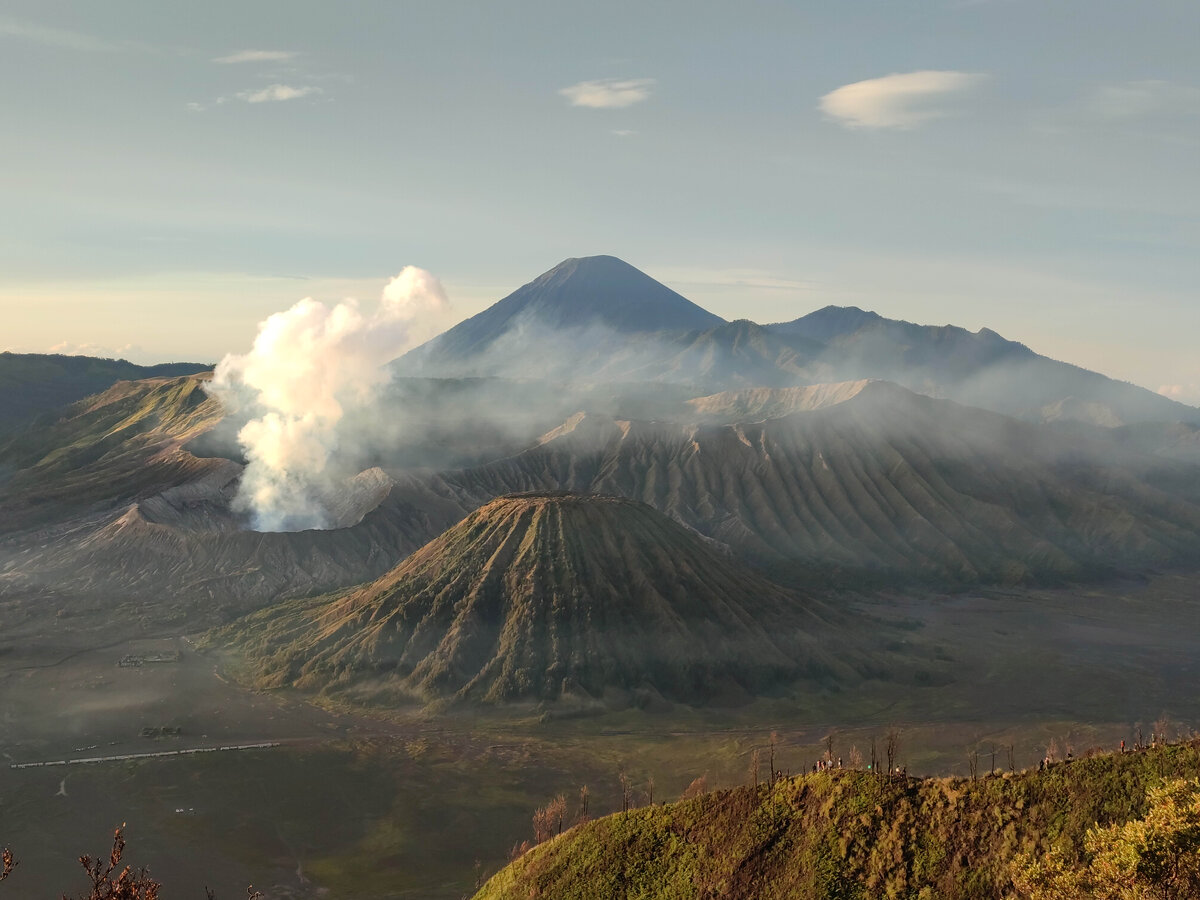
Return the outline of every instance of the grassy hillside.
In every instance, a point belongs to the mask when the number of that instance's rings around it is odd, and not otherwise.
[[[1052,765],[1044,774],[1035,770],[993,777],[933,779],[882,778],[863,771],[836,770],[703,795],[675,803],[618,813],[575,827],[533,849],[492,877],[475,900],[623,898],[1003,898],[1011,895],[1011,874],[1019,853],[1047,854],[1053,847],[1064,861],[1080,861],[1088,829],[1141,818],[1147,813],[1147,791],[1171,778],[1195,778],[1200,771],[1200,741],[1147,751],[1084,758]]]
[[[0,498],[5,514],[0,531],[14,531],[57,520],[99,504],[107,506],[157,493],[167,487],[196,478],[219,461],[201,461],[180,448],[185,442],[216,424],[222,413],[218,404],[203,391],[204,375],[117,382],[101,394],[81,400],[64,409],[56,421],[22,431],[0,444],[0,465],[13,473],[0,483]]]
[[[0,354],[0,433],[38,414],[59,408],[105,390],[117,382],[157,377],[170,377],[194,374],[210,370],[211,366],[195,363],[172,363],[149,366],[140,366],[124,360],[50,354],[20,354],[5,352]]]

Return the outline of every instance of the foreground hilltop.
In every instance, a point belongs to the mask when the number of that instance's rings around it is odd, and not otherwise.
[[[631,810],[581,824],[527,852],[491,879],[475,900],[525,900],[530,897],[581,900],[600,897],[682,898],[742,898],[746,900],[899,897],[989,900],[1012,897],[1195,897],[1200,871],[1195,855],[1194,821],[1200,799],[1195,785],[1177,785],[1167,796],[1151,795],[1165,780],[1194,778],[1200,762],[1200,742],[1057,763],[1044,772],[1034,770],[994,777],[922,779],[838,770],[771,781],[753,786],[704,794],[676,803]],[[1089,829],[1110,827],[1093,841],[1099,869],[1110,863],[1116,891],[1107,893],[1089,870],[1083,842]],[[1114,827],[1145,817],[1153,804],[1155,820],[1133,826],[1133,841]],[[1177,809],[1178,842],[1170,843],[1173,809]]]
[[[384,576],[342,596],[290,603],[259,613],[225,631],[224,636],[249,653],[261,686],[287,685],[380,699],[389,695],[426,701],[447,698],[488,703],[559,700],[616,705],[680,702],[695,704],[739,702],[798,679],[825,680],[850,669],[827,641],[835,614],[821,603],[783,589],[728,557],[719,548],[643,503],[615,497],[536,493],[498,497],[429,543]]]

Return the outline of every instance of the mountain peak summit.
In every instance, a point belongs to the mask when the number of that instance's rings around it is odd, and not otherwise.
[[[501,337],[520,329],[572,330],[599,327],[618,334],[652,333],[662,331],[699,331],[723,324],[724,320],[698,306],[621,259],[607,254],[566,259],[482,312],[466,320],[414,351],[410,360],[437,368],[442,361],[462,362],[490,350]]]

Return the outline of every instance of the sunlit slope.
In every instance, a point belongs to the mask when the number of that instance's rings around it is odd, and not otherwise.
[[[107,389],[118,381],[189,375],[210,370],[210,366],[193,363],[172,363],[149,366],[141,366],[122,360],[51,354],[22,354],[0,351],[0,433],[39,414],[45,414]]]
[[[1044,854],[1055,846],[1073,863],[1081,859],[1087,829],[1139,819],[1147,813],[1146,792],[1166,778],[1194,778],[1200,757],[1194,744],[1059,763],[1046,773],[1032,771],[978,779],[881,779],[862,771],[842,771],[803,776],[610,815],[576,827],[525,854],[493,877],[476,896],[476,900],[512,900],[536,897],[577,900],[605,897],[637,897],[649,900],[720,898],[735,900],[809,900],[825,898],[929,897],[992,900],[1012,896],[1010,874],[1018,852]]]
[[[66,409],[61,419],[24,429],[0,448],[0,564],[0,589],[50,589],[102,598],[107,602],[145,602],[149,615],[175,619],[183,615],[211,623],[277,596],[309,593],[352,584],[386,571],[403,553],[427,540],[428,530],[418,519],[370,520],[357,529],[293,534],[263,534],[245,530],[245,520],[230,507],[243,466],[225,457],[198,457],[189,449],[205,442],[222,420],[223,410],[204,390],[205,375],[121,382]],[[359,523],[387,492],[391,481],[377,470],[368,470],[349,482],[341,497],[343,518]]]
[[[797,412],[819,409],[848,401],[869,385],[870,381],[856,381],[785,388],[753,388],[726,391],[686,401],[695,421],[726,423],[758,422],[770,418],[777,418]]]
[[[670,701],[690,703],[735,702],[802,678],[816,683],[852,673],[853,667],[830,640],[830,619],[841,619],[820,603],[779,587],[733,560],[695,534],[643,504],[614,497],[534,494],[498,498],[439,536],[380,579],[335,599],[294,603],[260,613],[226,630],[225,636],[250,653],[259,685],[291,685],[367,698],[410,697],[426,701],[447,697],[487,703],[567,699],[616,703]]]
[[[1200,543],[1200,497],[1176,489],[1194,469],[1166,460],[1155,461],[998,415],[924,397],[887,383],[867,383],[843,402],[756,423],[705,426],[576,417],[531,450],[492,464],[402,484],[392,493],[418,504],[439,500],[467,511],[501,493],[549,489],[609,493],[639,499],[747,555],[764,560],[788,561],[836,573],[869,570],[903,576],[970,581],[1080,576],[1117,567],[1139,567],[1194,560]]]
[[[3,507],[0,532],[53,523],[94,508],[148,496],[170,486],[202,477],[220,468],[224,460],[198,459],[182,448],[186,442],[214,426],[223,415],[219,405],[202,389],[206,374],[119,382],[101,393],[66,407],[59,419],[27,428],[0,444],[0,463],[10,474],[0,485],[0,503]]]

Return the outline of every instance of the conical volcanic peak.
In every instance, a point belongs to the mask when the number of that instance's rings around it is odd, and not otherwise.
[[[480,313],[464,321],[409,354],[401,368],[414,368],[426,372],[469,370],[490,350],[502,357],[526,350],[531,338],[592,328],[614,336],[666,331],[685,332],[704,330],[725,322],[624,261],[612,256],[593,256],[566,260]],[[503,359],[487,359],[488,370],[503,369]]]
[[[546,323],[567,327],[601,322],[619,332],[674,331],[702,330],[723,324],[724,320],[700,307],[629,264],[613,256],[593,256],[566,260],[500,302],[516,309],[537,312]]]
[[[568,698],[623,704],[650,699],[698,704],[740,701],[802,676],[830,676],[838,661],[816,643],[827,615],[814,604],[788,592],[728,558],[719,548],[643,503],[614,497],[538,493],[501,496],[472,514],[378,580],[340,598],[317,605],[293,606],[277,617],[256,617],[242,643],[262,649],[264,632],[283,645],[259,653],[265,682],[378,696],[380,692],[426,700],[447,697],[490,703]]]

